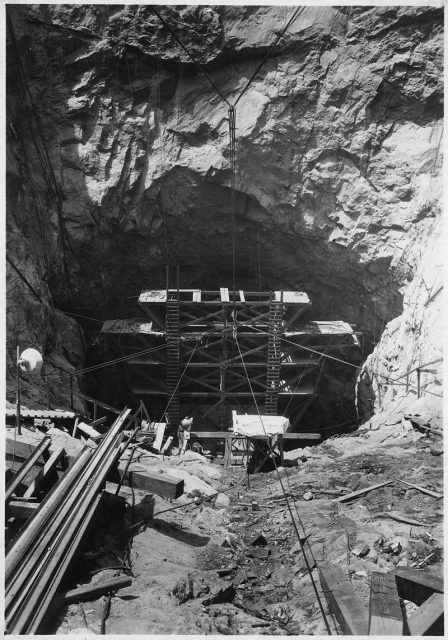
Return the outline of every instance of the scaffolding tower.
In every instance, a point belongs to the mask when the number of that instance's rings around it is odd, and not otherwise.
[[[204,427],[225,430],[231,425],[231,409],[244,413],[256,413],[257,408],[266,415],[286,414],[294,430],[315,396],[325,360],[318,352],[327,354],[334,350],[358,345],[357,338],[350,325],[341,321],[326,322],[310,321],[299,326],[298,319],[311,304],[307,293],[295,291],[238,291],[234,294],[224,287],[217,291],[170,288],[167,277],[167,289],[147,290],[140,293],[139,304],[147,318],[108,320],[103,323],[102,331],[107,347],[127,356],[125,364],[128,389],[137,400],[144,399],[164,404],[172,424],[176,426],[183,415],[193,416]]]

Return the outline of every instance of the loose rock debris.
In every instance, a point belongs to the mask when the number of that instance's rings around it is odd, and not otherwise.
[[[350,584],[368,617],[372,575],[404,570],[435,578],[442,576],[442,516],[437,507],[441,494],[436,492],[442,477],[441,460],[430,453],[431,434],[392,448],[387,438],[377,438],[377,431],[366,431],[334,438],[314,448],[304,462],[301,449],[296,451],[295,466],[250,476],[250,488],[243,468],[222,469],[198,453],[188,451],[184,456],[161,456],[136,448],[136,459],[142,474],[147,469],[185,478],[185,493],[175,500],[123,485],[116,496],[116,485],[107,482],[100,520],[79,551],[76,568],[66,574],[59,593],[59,617],[47,621],[46,632],[74,633],[141,634],[244,634],[283,635],[324,634],[328,632],[310,577],[316,583],[326,618],[333,634],[346,623],[331,616],[331,600],[322,588],[320,571],[329,564]],[[87,604],[63,604],[60,594],[80,591]],[[400,595],[404,616],[418,616],[419,608]],[[112,593],[98,597],[109,581],[116,580],[127,576],[131,583],[121,581]],[[435,599],[426,607],[438,621],[432,630],[441,622]],[[279,478],[283,483],[294,518],[293,524]],[[288,452],[289,460],[294,460],[294,452]]]

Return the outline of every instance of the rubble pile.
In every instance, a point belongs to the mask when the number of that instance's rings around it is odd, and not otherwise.
[[[107,482],[105,496],[94,529],[84,541],[74,569],[64,577],[59,613],[47,622],[48,632],[127,634],[131,619],[133,634],[195,633],[284,635],[325,634],[327,630],[312,581],[316,584],[324,611],[331,620],[329,605],[321,585],[327,565],[344,575],[367,617],[373,579],[380,573],[408,577],[407,571],[436,580],[442,577],[443,557],[443,520],[442,441],[438,433],[419,431],[419,424],[403,418],[399,423],[390,417],[391,424],[371,429],[369,422],[355,434],[333,437],[319,445],[287,452],[288,466],[248,476],[242,466],[224,468],[191,450],[182,455],[162,456],[149,448],[136,447],[126,486]],[[183,478],[185,493],[174,499],[132,485],[132,475]],[[54,438],[53,447],[63,442],[74,456],[82,449],[82,442],[52,427],[46,432]],[[401,596],[402,613],[411,620],[417,620],[420,604]],[[39,433],[28,429],[24,436],[25,442],[38,442]],[[334,633],[341,621],[331,621]],[[111,579],[115,592],[108,585]]]

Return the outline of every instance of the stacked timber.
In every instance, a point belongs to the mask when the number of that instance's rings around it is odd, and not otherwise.
[[[97,509],[106,478],[122,453],[121,443],[125,435],[121,432],[131,410],[125,409],[117,418],[99,446],[95,449],[85,448],[39,506],[7,551],[5,563],[5,617],[7,634],[36,634],[54,598],[59,585]]]

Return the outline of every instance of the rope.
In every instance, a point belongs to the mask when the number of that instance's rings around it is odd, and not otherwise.
[[[238,103],[249,87],[263,66],[273,50],[300,13],[304,10],[304,6],[300,7],[297,7],[292,16],[282,31],[274,42],[268,50],[264,57],[248,81],[243,89],[240,93],[237,99],[234,104],[235,108]]]
[[[226,103],[229,107],[231,106],[229,102],[223,95],[215,83],[210,77],[200,64],[190,52],[187,48],[178,37],[154,6],[150,6],[150,8],[155,14],[163,25],[171,34],[175,40],[179,45],[182,49],[192,61],[198,69],[201,74],[205,77],[211,86],[222,101]]]
[[[236,177],[236,112],[234,106],[230,106],[228,111],[229,121],[229,132],[230,144],[229,148],[230,154],[231,182],[230,199],[232,223],[232,277],[233,299],[233,315],[234,327],[236,322],[236,239],[235,221],[236,209],[235,185]]]
[[[284,497],[291,519],[294,528],[299,542],[306,566],[319,606],[328,634],[332,635],[331,631],[322,603],[307,556],[306,556],[303,543],[295,520],[292,511],[287,494],[285,490],[281,476],[278,467],[276,463],[271,444],[269,439],[263,422],[247,371],[245,363],[239,345],[238,339],[236,337],[236,342],[245,373],[253,399],[266,439],[270,457],[274,465]]]
[[[166,406],[161,415],[159,422],[161,422],[163,417],[167,411],[176,393],[190,363],[197,349],[199,342],[202,338],[202,335],[200,339],[198,337],[197,342],[183,371],[181,375],[178,379],[176,386],[173,391],[168,401]]]
[[[362,365],[354,365],[354,364],[316,350],[310,347],[307,347],[303,345],[299,345],[285,338],[282,338],[283,341],[296,347],[322,356],[326,358],[357,369],[363,369],[365,363]],[[393,384],[401,379],[406,376],[406,374],[396,379],[390,378],[390,376],[381,373],[372,369],[369,370],[375,375],[383,377],[389,384]],[[426,393],[443,399],[443,395],[438,394],[421,388],[421,393]],[[263,331],[254,326],[253,328],[254,330],[262,333]],[[417,390],[417,386],[409,385],[409,388]]]
[[[16,272],[21,279],[22,279],[32,292],[37,299],[43,304],[44,304],[44,302],[40,296],[35,290],[26,278],[21,272],[15,265],[9,257],[10,256],[6,255],[6,258],[8,262]]]

